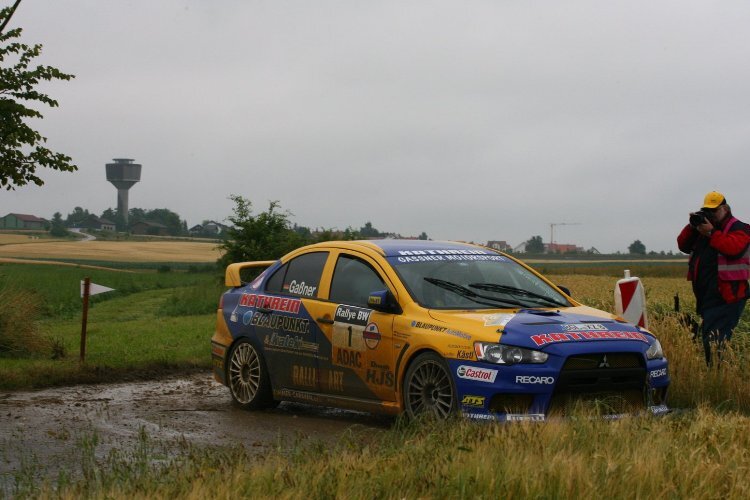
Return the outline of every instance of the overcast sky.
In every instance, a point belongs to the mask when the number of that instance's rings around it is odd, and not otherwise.
[[[514,246],[537,234],[550,240],[550,223],[578,223],[555,228],[555,240],[607,252],[623,251],[638,238],[651,250],[677,251],[675,237],[710,189],[723,191],[738,218],[750,221],[750,3],[745,0],[601,1],[444,1],[23,0],[11,24],[24,28],[24,41],[45,45],[41,60],[77,77],[43,87],[61,106],[43,111],[45,118],[35,123],[52,149],[70,155],[80,170],[72,174],[40,170],[45,185],[0,192],[0,216],[12,211],[49,217],[58,210],[65,216],[78,205],[98,214],[116,204],[116,189],[105,180],[105,164],[116,158],[132,158],[143,165],[142,181],[130,190],[130,208],[171,208],[192,226],[206,219],[221,221],[231,214],[230,193],[248,197],[259,211],[277,199],[299,225],[344,229],[371,221],[376,228],[413,236],[425,231],[432,239],[505,240]]]

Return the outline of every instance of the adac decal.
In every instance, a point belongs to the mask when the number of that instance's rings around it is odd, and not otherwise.
[[[483,396],[469,395],[465,395],[461,401],[461,405],[469,407],[476,407],[483,408],[485,403],[485,397]]]
[[[496,370],[489,369],[478,367],[474,367],[465,365],[461,365],[457,368],[456,373],[459,378],[479,381],[493,384],[499,371]]]
[[[538,346],[560,342],[568,342],[598,340],[636,340],[649,343],[648,337],[642,333],[625,331],[583,331],[579,332],[551,333],[532,335],[531,340]]]
[[[429,323],[418,321],[412,321],[411,324],[412,327],[448,334],[468,340],[472,339],[470,334],[455,330],[442,326]]]
[[[388,365],[381,365],[372,360],[366,372],[366,383],[389,387],[393,387],[395,382],[395,377],[393,373],[389,368]]]

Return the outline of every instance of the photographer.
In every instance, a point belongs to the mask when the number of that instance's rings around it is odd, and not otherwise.
[[[688,278],[692,283],[698,313],[702,319],[701,330],[707,365],[712,366],[711,343],[717,343],[717,355],[720,360],[723,343],[731,339],[733,329],[737,326],[750,292],[748,285],[750,274],[750,226],[734,218],[724,196],[714,190],[706,195],[701,210],[690,214],[689,224],[684,227],[677,239],[679,250],[690,254]]]

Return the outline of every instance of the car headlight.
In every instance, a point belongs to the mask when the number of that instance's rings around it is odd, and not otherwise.
[[[652,359],[659,359],[664,358],[664,354],[660,343],[655,337],[653,343],[649,348],[646,353],[647,359],[651,360]]]
[[[505,345],[495,343],[479,342],[474,342],[475,353],[478,360],[496,364],[502,364],[509,365],[521,363],[542,363],[546,362],[548,358],[548,354],[540,351]]]

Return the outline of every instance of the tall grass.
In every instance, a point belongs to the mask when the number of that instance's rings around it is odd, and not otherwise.
[[[50,348],[51,342],[39,332],[37,321],[38,313],[38,297],[32,292],[25,290],[20,290],[7,285],[0,285],[0,356],[26,356],[43,352]]]
[[[442,423],[416,422],[384,431],[358,430],[345,435],[336,445],[312,440],[278,444],[277,448],[260,457],[247,452],[240,446],[229,448],[197,448],[184,444],[178,452],[164,455],[158,444],[143,436],[134,451],[115,453],[97,467],[84,457],[93,454],[91,447],[82,449],[82,462],[88,472],[77,480],[68,475],[64,481],[20,485],[15,494],[65,498],[308,498],[317,499],[342,498],[717,498],[742,499],[750,497],[750,433],[746,432],[750,419],[733,413],[721,413],[702,407],[693,412],[662,418],[628,418],[610,422],[580,414],[568,420],[498,425],[451,421]]]

